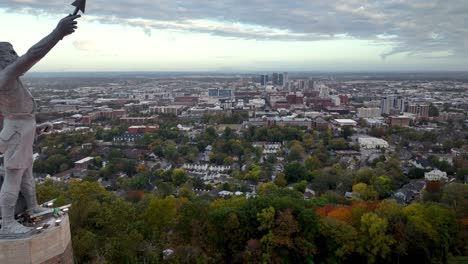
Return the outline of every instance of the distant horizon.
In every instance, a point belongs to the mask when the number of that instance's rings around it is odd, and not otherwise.
[[[290,2],[275,0],[256,1],[248,0],[236,5],[231,1],[214,1],[203,0],[192,2],[162,0],[154,2],[135,2],[128,0],[119,0],[111,5],[105,0],[95,0],[87,2],[86,13],[80,18],[77,32],[61,41],[33,70],[39,72],[104,72],[153,71],[201,72],[269,72],[279,68],[291,72],[303,71],[374,72],[394,72],[451,71],[460,72],[468,71],[468,35],[466,20],[468,13],[465,1],[369,1],[348,1],[344,0],[314,1],[297,0]],[[9,26],[2,28],[1,41],[11,42],[19,54],[23,54],[34,44],[53,30],[58,21],[73,10],[68,1],[27,1],[5,0],[0,3],[0,24]]]

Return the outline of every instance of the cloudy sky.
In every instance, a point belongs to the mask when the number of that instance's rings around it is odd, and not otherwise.
[[[33,69],[36,71],[268,71],[400,71],[433,70],[449,71],[468,70],[468,4],[465,0],[225,0],[88,0],[86,14],[80,19],[78,32],[63,40],[51,54]],[[10,41],[19,53],[24,53],[32,45],[52,30],[63,15],[73,12],[72,0],[0,0],[0,41]]]

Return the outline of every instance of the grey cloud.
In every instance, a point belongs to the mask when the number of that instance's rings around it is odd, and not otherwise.
[[[392,42],[395,48],[382,56],[383,58],[400,53],[412,55],[421,55],[433,53],[444,53],[459,57],[468,55],[468,33],[466,29],[468,16],[468,7],[465,0],[442,1],[438,0],[332,0],[321,1],[301,0],[292,1],[276,0],[196,0],[192,1],[176,0],[116,0],[112,1],[94,0],[88,2],[87,17],[102,23],[118,23],[141,27],[147,34],[151,34],[152,29],[168,29],[178,31],[192,31],[228,37],[264,40],[278,40],[309,41],[342,38],[342,37],[370,40],[377,44]],[[56,0],[5,0],[0,2],[0,7],[13,11],[22,10],[58,14],[71,11],[73,7],[67,5],[72,1]],[[380,36],[393,36],[386,39]]]

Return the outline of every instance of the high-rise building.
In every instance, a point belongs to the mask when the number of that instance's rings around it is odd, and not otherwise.
[[[212,88],[208,89],[208,95],[211,97],[217,97],[219,94],[219,89],[217,88]]]
[[[315,86],[314,81],[315,80],[311,79],[309,81],[308,79],[307,86],[307,91],[314,91],[314,84]]]
[[[406,100],[402,97],[401,96],[391,95],[392,96],[387,96],[382,98],[381,101],[381,114],[385,114],[388,115],[392,113],[390,112],[404,112],[405,108],[405,104]]]
[[[268,75],[261,75],[260,78],[260,83],[262,86],[266,86],[269,80]]]
[[[328,87],[324,85],[321,87],[320,88],[320,95],[318,96],[325,98],[329,97],[330,95],[330,91],[329,87]]]
[[[287,87],[289,82],[289,77],[287,72],[283,72],[282,85],[283,87]]]
[[[273,73],[272,76],[272,84],[275,85],[279,85],[279,74],[277,73]]]

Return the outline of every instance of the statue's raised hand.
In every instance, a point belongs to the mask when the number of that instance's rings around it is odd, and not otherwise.
[[[67,36],[73,33],[74,33],[77,28],[77,24],[79,24],[75,20],[81,17],[81,15],[77,15],[73,16],[74,15],[69,15],[61,20],[58,24],[56,29],[60,34],[63,37]]]

